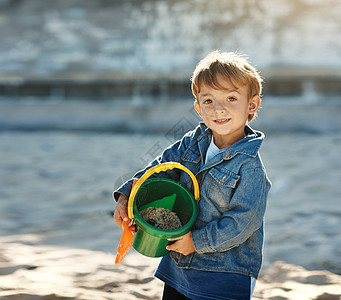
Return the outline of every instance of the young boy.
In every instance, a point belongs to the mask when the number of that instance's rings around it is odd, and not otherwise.
[[[167,248],[171,253],[163,257],[157,270],[155,276],[165,282],[163,299],[250,299],[262,262],[263,232],[263,220],[270,183],[258,152],[264,138],[262,133],[251,129],[247,124],[254,118],[261,103],[262,80],[257,71],[244,58],[232,53],[222,53],[215,51],[199,62],[192,76],[192,91],[195,98],[195,109],[203,120],[194,130],[189,132],[181,139],[169,147],[143,170],[133,176],[138,179],[150,166],[171,161],[180,162],[194,173],[200,185],[200,198],[198,202],[198,216],[194,228],[187,234],[176,239]],[[113,193],[117,203],[114,219],[120,228],[123,219],[127,219],[127,203],[133,180],[129,180]],[[186,173],[173,169],[162,174],[179,182],[193,192],[192,181]]]

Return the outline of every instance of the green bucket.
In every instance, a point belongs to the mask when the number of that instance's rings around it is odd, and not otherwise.
[[[194,183],[195,197],[185,188],[173,180],[162,178],[155,178],[146,180],[151,174],[173,168],[178,168],[190,172],[187,168],[177,163],[165,163],[149,169],[135,184],[132,191],[132,195],[129,199],[128,209],[129,217],[133,217],[136,224],[136,232],[134,236],[133,248],[143,255],[150,257],[160,257],[165,255],[169,252],[165,247],[172,242],[167,239],[180,237],[190,231],[194,224],[197,216],[197,205],[195,199],[198,199],[199,194],[197,181],[192,173],[189,173]],[[159,207],[168,209],[173,212],[175,212],[181,221],[182,227],[174,230],[165,230],[157,228],[151,225],[144,220],[139,213],[139,212],[149,207]]]

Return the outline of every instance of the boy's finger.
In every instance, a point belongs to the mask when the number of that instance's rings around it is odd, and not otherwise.
[[[122,230],[122,223],[123,221],[121,217],[117,216],[116,217],[115,215],[114,220],[118,227],[120,227]]]
[[[128,221],[128,217],[127,208],[124,206],[123,205],[119,205],[118,210],[119,210],[119,214],[123,221]]]
[[[129,228],[132,233],[136,233],[136,229],[135,225],[131,225],[130,227],[129,225]]]
[[[117,225],[122,229],[122,222],[124,221],[128,221],[128,219],[129,219],[127,215],[126,216],[122,215],[122,210],[118,209],[117,210],[114,216],[114,220]]]
[[[169,241],[176,241],[182,238],[180,237],[176,237],[178,238],[172,238],[166,239]]]
[[[128,219],[128,215],[126,211],[124,209],[121,213],[121,217],[123,220],[124,221],[128,221],[129,217]]]
[[[175,244],[171,244],[166,246],[166,250],[171,251],[171,250],[175,251],[176,247],[176,246],[173,245]]]
[[[125,214],[121,214],[123,215],[121,216],[123,220],[124,221],[128,221],[129,220],[128,215],[126,212]]]

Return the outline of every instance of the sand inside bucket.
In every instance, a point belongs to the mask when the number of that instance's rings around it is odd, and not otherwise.
[[[171,212],[170,210],[163,208],[162,208],[149,207],[145,209],[139,212],[139,213],[143,219],[151,225],[157,228],[165,230],[174,230],[182,227],[181,221],[175,212]]]

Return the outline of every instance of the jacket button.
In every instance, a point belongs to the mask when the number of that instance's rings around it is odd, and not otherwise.
[[[230,150],[228,150],[225,155],[226,159],[229,155],[230,153]]]
[[[189,156],[189,153],[188,152],[185,156],[186,160]]]

